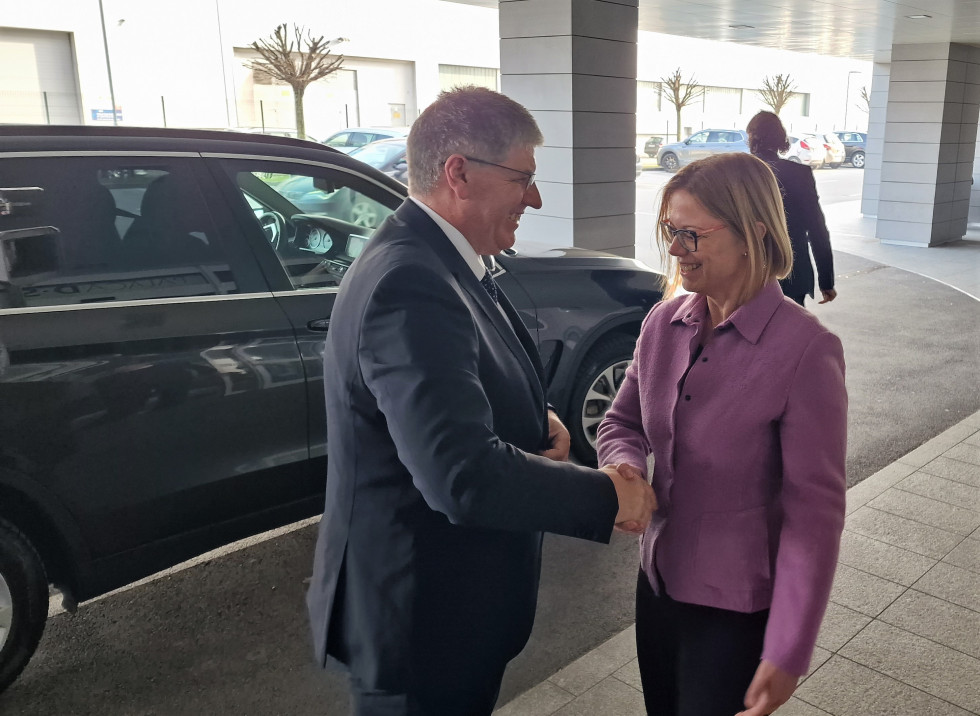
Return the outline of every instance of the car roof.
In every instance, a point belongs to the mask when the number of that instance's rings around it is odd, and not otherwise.
[[[335,149],[316,142],[281,136],[230,131],[147,127],[103,127],[76,125],[0,125],[0,154],[45,152],[66,153],[111,152],[154,153],[167,152],[206,153],[310,160],[328,163],[365,173],[364,164]],[[371,177],[404,195],[404,186],[381,172],[370,169]]]

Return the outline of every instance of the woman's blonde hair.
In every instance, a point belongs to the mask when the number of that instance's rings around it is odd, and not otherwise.
[[[784,278],[792,271],[793,253],[787,230],[781,193],[773,172],[765,162],[747,153],[725,153],[695,161],[679,170],[663,188],[657,228],[657,240],[664,265],[669,267],[665,279],[665,293],[666,297],[673,296],[681,282],[678,262],[666,251],[674,239],[663,226],[668,219],[671,200],[675,193],[682,190],[687,192],[699,202],[703,208],[737,234],[745,244],[749,267],[738,297],[738,305],[744,304],[771,280]],[[756,225],[759,221],[765,228],[765,234],[760,237]]]

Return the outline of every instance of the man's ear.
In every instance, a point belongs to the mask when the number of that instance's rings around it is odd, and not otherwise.
[[[460,198],[468,198],[471,189],[471,185],[468,180],[467,171],[467,161],[461,154],[453,154],[446,160],[443,170],[448,185],[452,192]]]

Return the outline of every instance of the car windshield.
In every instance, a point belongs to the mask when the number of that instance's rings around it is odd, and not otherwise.
[[[384,166],[394,159],[405,150],[405,145],[400,142],[390,143],[386,142],[368,144],[353,151],[350,155],[376,168],[379,168]]]

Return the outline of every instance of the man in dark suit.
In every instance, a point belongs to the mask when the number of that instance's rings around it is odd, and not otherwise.
[[[542,206],[534,182],[534,147],[543,143],[540,131],[527,109],[498,93],[470,86],[443,93],[415,122],[408,139],[410,198],[381,226],[346,275],[333,310],[324,356],[329,455],[326,502],[308,598],[316,654],[321,662],[338,661],[351,673],[352,713],[463,716],[492,712],[505,666],[525,646],[535,614],[542,530],[606,543],[616,523],[638,530],[648,522],[656,501],[647,483],[622,477],[613,466],[596,470],[567,463],[568,432],[546,404],[541,368],[534,345],[511,303],[497,290],[483,260],[512,246],[523,210]]]
[[[833,258],[828,229],[820,206],[812,170],[807,166],[780,158],[777,152],[789,150],[788,137],[778,116],[771,112],[761,111],[752,118],[747,127],[750,151],[769,165],[775,175],[782,192],[788,230],[794,253],[793,269],[790,276],[780,281],[784,294],[803,306],[806,295],[814,296],[814,273],[810,255],[811,249],[817,268],[818,283],[823,299],[819,303],[828,303],[836,298]]]

